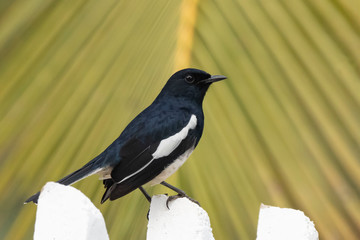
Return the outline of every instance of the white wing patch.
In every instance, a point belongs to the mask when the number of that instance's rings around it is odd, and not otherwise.
[[[161,141],[157,149],[152,155],[155,159],[167,156],[178,147],[181,142],[187,137],[189,130],[193,129],[196,127],[197,123],[197,119],[195,115],[192,115],[187,125],[179,132]]]
[[[179,132],[161,141],[156,151],[152,154],[153,158],[146,164],[138,170],[122,179],[121,181],[117,182],[118,184],[130,178],[143,170],[155,160],[159,158],[167,156],[178,147],[183,140],[187,137],[189,130],[193,129],[196,127],[197,123],[197,119],[195,115],[191,115],[191,117],[187,125]]]

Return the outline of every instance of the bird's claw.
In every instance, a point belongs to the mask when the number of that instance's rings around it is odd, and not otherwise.
[[[191,201],[195,203],[199,206],[200,206],[200,203],[196,200],[192,198],[185,194],[179,194],[175,195],[169,196],[166,202],[166,205],[169,210],[170,210],[169,205],[168,206],[169,202],[170,202],[176,199],[185,197]]]

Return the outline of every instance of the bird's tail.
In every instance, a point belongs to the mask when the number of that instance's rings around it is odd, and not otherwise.
[[[83,166],[83,167],[68,175],[58,181],[57,182],[64,185],[70,185],[85,178],[98,172],[102,170],[102,168],[99,168],[96,163],[98,163],[98,160],[102,159],[103,157],[101,153],[100,155],[96,157],[92,160]],[[40,193],[41,192],[37,192],[37,193],[33,195],[25,201],[25,204],[31,202],[35,202],[33,203],[37,204]]]

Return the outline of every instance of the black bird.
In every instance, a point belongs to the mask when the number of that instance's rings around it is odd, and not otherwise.
[[[151,198],[142,187],[146,182],[152,185],[161,184],[168,187],[179,194],[167,200],[179,197],[188,197],[185,192],[163,181],[178,169],[187,159],[197,145],[202,135],[204,124],[204,117],[202,105],[205,94],[212,83],[227,78],[221,75],[211,75],[201,70],[189,68],[181,70],[172,75],[152,104],[131,121],[118,138],[100,154],[78,170],[61,179],[57,182],[67,186],[96,173],[100,175],[106,189],[100,203],[104,203],[107,199],[114,200],[123,196],[138,188],[150,202]],[[29,198],[25,203],[32,202],[37,203],[40,191]]]

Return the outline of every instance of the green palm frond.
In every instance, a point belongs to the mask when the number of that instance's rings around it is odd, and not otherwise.
[[[229,79],[211,88],[204,103],[206,121],[204,135],[197,150],[179,172],[169,179],[199,201],[209,214],[216,239],[255,239],[259,203],[301,209],[314,221],[322,239],[357,239],[360,234],[360,70],[360,27],[359,2],[354,0],[314,1],[229,1],[201,0],[165,1],[62,1],[17,0],[0,2],[0,239],[32,239],[36,208],[32,205],[23,206],[23,201],[50,180],[56,180],[81,166],[99,153],[115,139],[130,120],[153,100],[169,76],[176,70],[186,67],[196,67],[214,74],[225,74]],[[90,197],[103,213],[111,239],[145,239],[148,204],[137,190],[119,200],[103,205],[99,203],[103,190],[95,176],[74,185]],[[163,187],[148,188],[154,194],[167,192]]]

